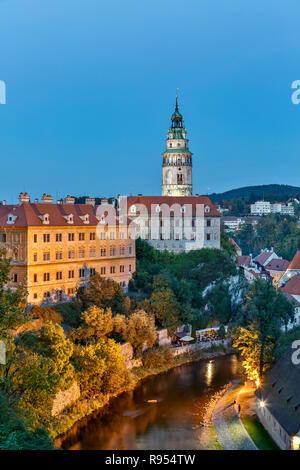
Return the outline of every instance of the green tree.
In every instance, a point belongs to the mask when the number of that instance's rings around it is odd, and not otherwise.
[[[150,298],[150,302],[146,303],[146,306],[155,317],[157,324],[164,328],[167,328],[170,335],[174,333],[180,324],[179,316],[180,314],[180,307],[172,290],[168,288],[158,290],[154,291]]]
[[[25,334],[21,340],[21,345],[24,346],[28,353],[32,352],[37,354],[43,358],[49,360],[50,367],[49,372],[49,381],[53,381],[56,386],[56,390],[65,390],[71,386],[74,380],[74,371],[73,367],[70,363],[70,359],[73,354],[73,344],[65,335],[62,327],[56,324],[49,324],[42,327],[37,334],[29,333]],[[50,379],[50,375],[53,377]]]
[[[5,389],[8,395],[15,400],[17,409],[30,411],[33,420],[36,426],[50,426],[50,422],[53,399],[58,391],[65,390],[71,386],[75,378],[75,372],[70,360],[73,353],[73,345],[65,336],[62,328],[58,325],[51,324],[44,326],[37,334],[29,333],[22,335],[17,344],[16,353],[16,360],[11,367],[5,383]]]
[[[125,341],[128,341],[132,345],[135,357],[141,357],[144,345],[147,344],[147,347],[150,348],[155,344],[157,338],[157,334],[155,326],[155,321],[153,316],[148,314],[144,310],[139,310],[134,312],[127,318],[123,315],[117,315],[115,318],[115,326],[117,331],[121,333]]]
[[[15,359],[14,354],[15,349],[14,338],[12,331],[19,327],[27,321],[25,314],[26,298],[26,293],[23,287],[20,285],[14,290],[5,287],[10,280],[11,260],[6,257],[6,251],[0,248],[0,340],[4,341],[6,346],[6,365],[0,365],[0,378],[4,379],[8,374],[11,366]]]
[[[122,287],[116,282],[112,280],[103,278],[97,273],[91,276],[87,286],[82,288],[79,288],[77,292],[77,297],[83,304],[83,308],[86,309],[91,305],[95,305],[101,308],[111,308],[113,312],[117,312],[121,311],[123,298],[124,295]]]
[[[241,316],[240,320],[246,327],[251,325],[258,334],[260,352],[259,371],[259,377],[261,377],[265,369],[265,352],[268,342],[272,341],[275,345],[280,335],[281,327],[289,321],[294,322],[294,307],[285,297],[280,291],[276,291],[269,280],[256,280],[249,288],[245,298],[245,302],[241,311]]]
[[[0,450],[53,450],[54,448],[53,442],[45,428],[36,428],[30,424],[26,418],[10,404],[9,397],[2,391],[0,394]]]
[[[239,351],[242,361],[242,365],[248,378],[249,379],[255,381],[258,386],[260,383],[261,377],[268,369],[271,365],[274,359],[274,355],[275,345],[273,339],[269,336],[265,338],[263,364],[261,361],[261,336],[260,331],[250,324],[248,327],[239,327],[233,330],[232,335],[233,343],[231,345]]]
[[[100,308],[94,305],[90,307],[86,311],[82,313],[82,321],[83,323],[78,329],[71,333],[71,337],[76,340],[82,341],[88,344],[91,343],[96,343],[99,339],[107,336],[112,333],[114,326],[114,322],[112,312],[110,308]]]
[[[129,374],[125,367],[124,358],[121,353],[121,346],[111,339],[100,339],[98,343],[94,345],[80,346],[75,355],[74,361],[77,377],[80,384],[82,394],[87,397],[94,398],[102,394],[113,394],[124,388],[129,381]]]

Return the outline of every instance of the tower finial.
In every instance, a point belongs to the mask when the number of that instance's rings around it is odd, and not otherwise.
[[[179,88],[176,88],[177,91],[176,96],[176,103],[175,110],[178,111],[178,94]]]

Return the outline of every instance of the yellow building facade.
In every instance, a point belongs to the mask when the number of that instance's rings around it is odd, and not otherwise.
[[[88,204],[53,204],[51,200],[36,203],[24,202],[20,194],[20,205],[0,205],[0,247],[5,249],[8,255],[12,260],[11,279],[8,286],[14,288],[19,284],[25,285],[28,293],[27,299],[28,303],[37,305],[68,301],[75,295],[78,287],[86,284],[93,273],[99,273],[102,277],[112,279],[117,282],[126,290],[135,268],[135,241],[128,236],[128,224],[119,223],[118,215],[114,223],[104,224],[97,215],[99,206]]]

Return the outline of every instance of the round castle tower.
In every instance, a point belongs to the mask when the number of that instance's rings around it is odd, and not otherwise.
[[[183,116],[180,114],[178,104],[178,97],[176,94],[176,101],[175,110],[171,118],[171,126],[169,129],[166,141],[166,151],[162,154],[163,158],[162,169],[162,196],[193,196],[192,173],[192,154],[189,150],[188,145],[187,132],[185,128]]]

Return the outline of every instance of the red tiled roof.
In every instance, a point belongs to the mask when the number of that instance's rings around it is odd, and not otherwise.
[[[229,238],[230,243],[237,249],[235,250],[241,250],[240,246],[238,245],[236,241],[232,238]]]
[[[300,306],[300,302],[294,297],[290,294],[286,292],[283,292],[284,295],[289,301],[293,303],[295,307],[299,307]]]
[[[295,295],[300,295],[300,274],[297,274],[291,278],[281,290],[282,290],[282,292]]]
[[[86,204],[65,204],[43,203],[25,203],[18,205],[0,205],[0,227],[17,227],[40,226],[97,226],[99,222],[96,216],[98,206],[94,206]],[[49,224],[44,224],[40,217],[47,214],[49,215]],[[69,224],[64,216],[73,214],[73,223]],[[8,217],[10,214],[16,218],[14,223],[10,224],[8,223]],[[89,223],[84,223],[80,216],[84,216],[89,215]],[[116,220],[116,225],[118,224],[118,220]],[[130,222],[127,218],[126,221]]]
[[[196,206],[199,205],[210,206],[210,212],[203,215],[210,217],[214,216],[216,217],[220,217],[220,214],[215,205],[210,201],[209,197],[203,196],[164,196],[130,196],[127,200],[128,213],[130,213],[129,209],[133,205],[139,204],[143,204],[147,209],[149,213],[151,210],[151,205],[158,205],[165,204],[171,207],[172,205],[177,204],[182,206],[187,205],[191,205],[193,215],[197,214],[196,213]]]
[[[296,251],[298,252],[296,253],[288,268],[289,269],[295,270],[300,269],[300,251]]]
[[[269,251],[265,251],[261,253],[253,260],[263,266],[266,261],[272,256],[273,252]]]
[[[246,255],[241,255],[243,256],[238,256],[238,259],[237,266],[245,266],[249,267],[251,262],[251,257]]]
[[[288,268],[290,263],[288,260],[282,259],[272,259],[265,267],[266,270],[270,270],[279,271],[285,272]]]

